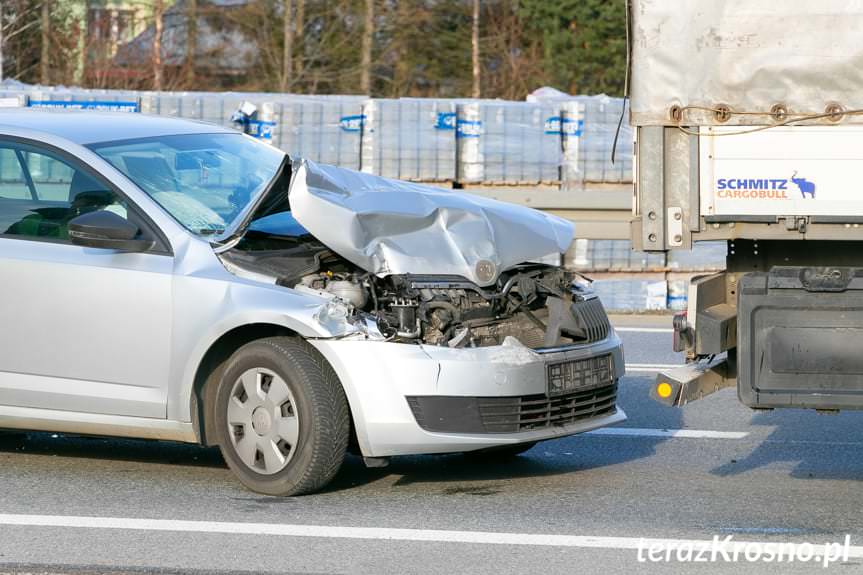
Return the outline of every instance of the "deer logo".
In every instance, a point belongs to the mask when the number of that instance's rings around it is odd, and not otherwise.
[[[799,188],[801,195],[805,200],[808,194],[810,198],[815,199],[815,194],[816,188],[815,183],[809,181],[804,178],[796,178],[797,172],[796,170],[790,179]]]

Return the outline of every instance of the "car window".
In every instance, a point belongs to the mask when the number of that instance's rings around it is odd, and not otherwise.
[[[214,236],[222,233],[250,201],[265,188],[278,172],[285,154],[278,150],[239,134],[201,134],[174,135],[123,141],[97,143],[89,147],[123,173],[191,232],[204,236]]]
[[[65,201],[69,198],[70,190],[76,171],[68,164],[54,157],[31,151],[22,151],[21,154],[34,186],[37,199],[45,201]]]
[[[129,216],[126,203],[105,185],[85,171],[49,151],[22,144],[0,142],[0,234],[68,241],[68,222],[79,215],[98,210],[112,211],[125,218]]]
[[[27,183],[21,163],[15,150],[8,148],[0,148],[0,198],[13,199],[21,200],[31,198],[31,191]]]

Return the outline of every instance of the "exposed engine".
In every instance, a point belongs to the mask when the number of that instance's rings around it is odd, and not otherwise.
[[[584,283],[578,284],[578,274],[547,266],[526,266],[504,274],[493,288],[481,288],[457,276],[428,276],[410,275],[392,276],[382,279],[363,273],[323,272],[304,276],[298,285],[329,293],[374,316],[382,333],[395,341],[413,341],[452,347],[477,347],[500,344],[510,335],[532,349],[589,340],[592,335],[576,321],[552,317],[552,311],[567,312],[570,305],[589,297]]]
[[[378,330],[390,341],[420,343],[453,347],[478,347],[502,344],[507,337],[513,337],[529,348],[551,347],[605,338],[608,331],[608,322],[600,303],[591,293],[588,280],[579,274],[556,267],[526,264],[502,273],[495,285],[483,288],[458,276],[395,275],[379,278],[360,269],[322,246],[305,243],[290,248],[247,251],[232,250],[221,255],[229,268],[276,277],[276,283],[299,290],[332,295],[349,304],[355,313],[366,313],[376,321]]]

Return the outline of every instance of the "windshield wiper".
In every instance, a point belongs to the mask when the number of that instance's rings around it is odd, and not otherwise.
[[[224,233],[224,228],[202,228],[197,231],[197,234],[202,236],[217,235]]]

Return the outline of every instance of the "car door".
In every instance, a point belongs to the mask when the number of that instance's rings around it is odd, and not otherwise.
[[[104,178],[67,154],[45,145],[0,138],[0,405],[113,415],[165,418],[172,323],[172,258],[169,247],[145,215]],[[155,248],[145,253],[130,253],[74,245],[68,240],[67,225],[73,217],[94,210],[111,210],[139,226],[142,235],[156,240]]]

